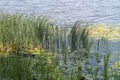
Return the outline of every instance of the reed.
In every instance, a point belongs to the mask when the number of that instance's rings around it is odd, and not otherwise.
[[[108,44],[106,44],[102,38],[100,41],[98,40],[91,39],[91,35],[89,38],[89,28],[88,30],[89,25],[86,23],[79,21],[75,22],[73,26],[69,28],[67,27],[60,27],[49,21],[49,19],[43,16],[35,16],[19,14],[0,14],[0,73],[0,79],[15,80],[86,80],[92,78],[92,80],[97,80],[102,78],[99,78],[99,77],[101,70],[99,69],[100,58],[102,58],[104,63],[102,64],[104,69],[103,71],[102,80],[109,80],[110,74],[109,76],[108,71],[109,65],[108,67],[109,62],[109,58],[110,54],[108,54],[103,57],[100,56],[103,56],[99,53],[100,51],[100,45],[102,41],[105,43],[101,44],[107,47],[103,49],[105,50],[104,54],[109,53],[108,51],[109,47]],[[91,48],[94,46],[92,44],[96,42],[98,42],[96,50],[95,54],[94,56],[91,52]],[[91,61],[94,60],[96,61],[92,63],[94,63],[97,65],[92,66],[91,72],[89,72],[89,70],[85,68],[85,66],[89,66],[91,67],[90,61]],[[28,56],[34,52],[38,54],[33,56]],[[27,56],[23,55],[25,52]],[[4,55],[1,54],[2,53],[4,53]],[[90,77],[87,76],[90,75]],[[98,33],[100,32],[99,30]]]
[[[3,14],[1,15],[0,16],[0,36],[1,34],[0,39],[0,49],[1,49],[0,51],[3,52],[9,53],[14,51],[15,52],[18,48],[18,50],[21,49],[31,49],[38,48],[42,47],[43,37],[47,32],[46,37],[48,33],[49,34],[47,30],[47,27],[49,27],[48,23],[49,23],[48,19],[43,16],[37,17],[33,16],[29,16],[20,14],[13,14],[9,15],[11,14],[5,15],[7,14]],[[16,53],[18,53],[17,51]]]
[[[109,80],[108,75],[108,68],[109,56],[111,55],[108,54],[104,56],[104,80]]]
[[[31,69],[30,64],[31,66],[31,59],[27,58],[29,59],[24,59],[14,55],[10,55],[9,57],[1,56],[0,57],[0,63],[1,61],[0,66],[0,79],[13,80],[33,80],[32,72]]]

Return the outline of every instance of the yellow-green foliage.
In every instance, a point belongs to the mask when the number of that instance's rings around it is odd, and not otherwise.
[[[113,65],[112,66],[113,68],[120,69],[120,61],[117,62]]]
[[[112,27],[107,26],[109,25],[102,24],[101,25],[97,25],[89,26],[88,28],[89,32],[89,36],[92,38],[96,39],[100,39],[103,38],[109,40],[116,40],[120,39],[120,34],[119,30],[116,29]]]
[[[46,80],[47,78],[47,80],[51,78],[56,78],[55,76],[57,75],[56,70],[56,69],[55,65],[54,60],[56,57],[57,56],[51,53],[44,53],[43,51],[43,54],[37,55],[36,58],[28,57],[24,58],[16,55],[12,55],[12,54],[5,56],[4,54],[2,55],[1,53],[0,58],[0,80],[5,80],[3,79],[8,80],[31,80],[35,79],[40,80],[38,79],[42,80]]]
[[[45,30],[49,25],[48,24],[48,19],[42,16],[38,16],[38,17],[26,15],[18,14],[11,14],[13,15],[7,14],[1,14],[0,17],[0,52],[7,52],[7,53],[12,51],[16,49],[19,49],[17,50],[24,48],[30,49],[37,48],[41,48],[41,42],[42,42]]]

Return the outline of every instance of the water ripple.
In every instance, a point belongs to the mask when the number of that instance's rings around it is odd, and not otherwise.
[[[61,23],[61,22],[64,23],[64,21],[67,22],[73,22],[77,20],[78,19],[85,21],[97,22],[112,23],[120,23],[120,5],[120,1],[118,0],[86,0],[1,0],[0,6],[0,10],[2,13],[2,11],[10,13],[14,12],[29,13],[33,13],[37,15],[38,15],[42,14],[50,17]]]

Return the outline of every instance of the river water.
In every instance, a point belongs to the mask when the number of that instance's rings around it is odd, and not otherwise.
[[[24,13],[30,13],[38,15],[44,15],[49,17],[54,20],[58,23],[62,24],[63,23],[70,23],[75,21],[79,19],[79,20],[91,22],[100,23],[117,24],[119,24],[120,22],[120,0],[0,0],[0,12],[4,12],[11,13],[15,12]]]

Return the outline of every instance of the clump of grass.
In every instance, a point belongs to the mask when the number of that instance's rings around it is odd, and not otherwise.
[[[60,76],[62,77],[60,78],[63,78],[62,74],[63,73],[58,70],[57,69],[55,65],[54,58],[55,60],[56,55],[48,53],[41,53],[41,54],[36,57],[36,58],[27,57],[23,58],[25,57],[21,57],[17,55],[12,55],[12,54],[5,56],[4,54],[2,55],[1,53],[0,58],[0,79],[13,80],[52,80],[50,79],[55,80],[59,80]]]
[[[86,23],[78,21],[79,22],[76,22],[72,28],[70,34],[71,32],[71,47],[72,51],[75,50],[83,49],[81,50],[85,51],[84,54],[87,58],[88,57],[90,50],[90,46],[91,48],[92,42],[89,40],[88,33],[89,32],[88,27],[89,25]]]
[[[78,27],[79,28],[78,24],[80,23],[76,22],[73,26],[71,30],[71,47],[72,51],[77,50],[77,41],[76,40],[78,39],[77,32]]]
[[[31,59],[27,58],[29,59],[24,59],[19,57],[19,56],[12,55],[8,56],[7,57],[3,56],[0,55],[0,79],[13,80],[33,80],[33,78],[31,68]]]
[[[38,17],[25,15],[19,14],[1,14],[0,17],[0,36],[1,34],[0,39],[0,52],[3,52],[10,53],[14,51],[14,53],[17,49],[19,52],[19,49],[28,49],[41,48],[42,46],[41,47],[43,40],[43,38],[45,34],[43,33],[48,32],[47,27],[51,26],[49,24],[49,23],[48,19],[42,16]],[[48,34],[50,33],[46,33]],[[17,51],[16,53],[18,53]]]
[[[108,28],[100,26],[94,28],[89,27],[89,25],[85,23],[79,21],[74,24],[72,28],[65,28],[67,27],[62,28],[49,22],[50,21],[46,18],[42,16],[38,17],[25,15],[17,14],[11,14],[13,15],[7,14],[0,14],[0,53],[10,53],[19,54],[17,55],[10,54],[6,56],[0,56],[0,78],[5,78],[9,80],[34,80],[32,79],[41,80],[87,80],[85,79],[87,75],[92,75],[93,72],[93,74],[92,78],[96,80],[99,79],[99,65],[101,56],[99,55],[100,49],[100,40],[102,43],[101,37],[102,38],[106,36],[101,35],[108,30],[110,31],[107,31],[111,33],[115,32],[115,35],[113,34],[112,36],[118,36],[118,32],[115,30],[112,31],[112,28]],[[90,53],[92,45],[91,37],[92,38],[98,37],[99,35],[98,33],[100,33],[100,39],[95,40],[98,42],[96,56],[93,55],[93,58],[96,58],[97,66],[92,66],[95,67],[95,71],[88,70],[88,73],[87,68],[83,68],[91,58],[92,53]],[[104,61],[103,68],[104,66],[104,74],[101,79],[107,80],[109,79],[108,70],[109,54],[108,54],[103,57]],[[24,55],[20,53],[24,53],[28,54],[29,53],[38,54],[38,55],[34,57],[26,56],[21,56]],[[61,53],[56,56],[52,55],[53,52],[57,54],[57,53]],[[108,52],[107,49],[109,48],[105,48],[106,53]],[[94,34],[96,35],[93,34],[96,29],[97,33]],[[109,46],[106,44],[102,44],[107,47]],[[12,72],[9,76],[8,72]],[[88,74],[84,75],[87,72]],[[109,33],[105,33],[106,35]],[[85,73],[84,69],[86,69]]]

